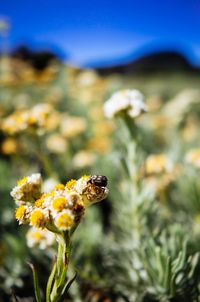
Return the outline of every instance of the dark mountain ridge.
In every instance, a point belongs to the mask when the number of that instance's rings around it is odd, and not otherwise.
[[[99,67],[95,69],[100,73],[105,75],[112,73],[126,73],[143,74],[147,74],[163,72],[181,72],[200,73],[200,68],[193,66],[185,56],[181,53],[177,51],[169,50],[164,50],[160,51],[156,51],[142,56],[136,59],[123,64],[115,65],[107,67]]]
[[[133,59],[134,56],[130,54],[125,61],[122,58],[116,62],[111,65],[106,64],[99,67],[97,63],[88,65],[88,68],[92,68],[96,70],[103,75],[108,75],[112,73],[120,73],[124,74],[128,73],[135,74],[153,74],[163,72],[183,72],[196,73],[200,74],[200,68],[196,67],[191,64],[187,58],[188,57],[182,53],[185,53],[180,51],[174,50],[165,50],[158,50],[150,51],[143,55],[139,56],[135,59]],[[30,48],[23,45],[18,47],[11,52],[11,57],[16,58],[29,63],[37,70],[43,70],[53,61],[61,62],[61,58],[53,51],[49,50],[45,50],[35,51]],[[80,67],[80,69],[84,69],[84,67]]]

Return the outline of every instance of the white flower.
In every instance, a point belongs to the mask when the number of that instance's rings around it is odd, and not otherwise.
[[[45,229],[35,228],[37,227],[32,227],[27,233],[26,235],[27,241],[28,246],[31,247],[37,246],[41,249],[45,249],[48,247],[53,245],[55,241],[55,234]]]
[[[24,179],[19,180],[16,187],[14,187],[10,194],[15,200],[18,205],[22,204],[26,202],[32,202],[36,200],[34,199],[37,199],[41,192],[41,187],[42,181],[40,173],[35,173],[30,176],[22,178]]]
[[[143,113],[148,111],[146,104],[144,102],[144,96],[137,90],[121,90],[121,91],[114,93],[109,100],[108,99],[104,105],[104,112],[106,117],[111,118],[112,118],[118,115],[123,112],[126,112],[129,116],[133,118],[137,117]]]

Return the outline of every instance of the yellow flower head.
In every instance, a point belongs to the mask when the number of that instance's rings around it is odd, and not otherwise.
[[[58,184],[54,187],[54,190],[57,190],[55,191],[60,190],[64,190],[65,188],[66,187],[62,184]]]
[[[149,156],[148,157],[146,160],[145,169],[147,174],[155,174],[168,172],[172,170],[173,166],[173,165],[169,158],[164,154],[153,154]]]
[[[55,191],[50,191],[52,192],[44,193],[43,193],[41,198],[43,199],[52,197],[53,198],[55,194]]]
[[[17,181],[17,185],[20,186],[24,184],[28,181],[28,177],[26,176],[21,179]]]
[[[53,200],[52,202],[52,206],[53,210],[60,211],[61,211],[67,207],[68,203],[67,199],[61,196],[62,197],[59,197]]]
[[[14,138],[6,138],[3,142],[1,148],[1,149],[4,155],[5,154],[9,155],[11,154],[15,154],[17,152],[18,148],[18,144],[16,139]]]
[[[33,226],[40,227],[44,227],[46,223],[46,217],[43,211],[42,211],[38,209],[34,210],[31,214],[30,219],[30,224]]]
[[[16,218],[19,222],[19,224],[25,223],[26,221],[27,207],[23,205],[19,207],[18,207],[15,212],[15,216]]]
[[[63,231],[67,230],[71,228],[74,222],[74,217],[71,212],[72,211],[66,210],[61,213],[56,217],[55,224],[59,230],[63,230]]]
[[[44,202],[44,200],[45,199],[41,198],[37,200],[36,199],[35,206],[35,207],[40,208],[41,208]]]
[[[28,118],[27,122],[30,126],[34,126],[35,125],[37,121],[35,117],[30,115]]]
[[[74,189],[74,188],[76,184],[76,180],[74,179],[72,179],[66,183],[66,188],[69,190]]]
[[[92,176],[90,175],[84,175],[79,179],[83,180],[87,180]]]

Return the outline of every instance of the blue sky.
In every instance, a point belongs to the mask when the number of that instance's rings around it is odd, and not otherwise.
[[[28,43],[36,48],[53,47],[60,50],[63,55],[72,63],[79,65],[96,62],[100,64],[105,62],[109,63],[122,61],[128,59],[131,53],[134,58],[153,49],[169,47],[182,50],[194,64],[200,65],[200,0],[125,0],[121,1],[113,0],[87,0],[83,1],[71,0],[20,0],[16,1],[8,0],[1,0],[0,5],[0,16],[6,16],[10,21],[12,25],[9,37],[9,43],[11,47],[24,43]]]

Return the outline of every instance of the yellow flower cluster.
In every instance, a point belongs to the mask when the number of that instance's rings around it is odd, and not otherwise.
[[[152,154],[147,157],[144,166],[144,170],[145,182],[146,186],[150,188],[152,190],[159,195],[161,193],[166,190],[173,181],[177,178],[180,173],[180,169],[178,165],[177,165],[165,154],[159,153],[161,154]]]
[[[3,119],[1,127],[4,132],[10,135],[14,135],[24,131],[29,128],[40,129],[52,130],[53,129],[58,125],[59,121],[59,113],[53,109],[53,108],[50,104],[42,103],[34,106],[33,108],[29,109],[18,110],[13,113],[4,119]]]
[[[107,179],[105,176],[83,176],[77,180],[69,180],[66,185],[62,184],[57,184],[52,191],[45,193],[41,192],[41,174],[34,174],[18,181],[17,186],[12,190],[11,195],[19,207],[16,210],[15,216],[19,223],[20,224],[28,224],[37,228],[45,228],[55,233],[58,233],[69,230],[78,224],[84,212],[86,207],[92,203],[100,201],[106,198],[108,194]]]
[[[152,154],[147,157],[145,165],[145,171],[148,175],[151,174],[156,174],[168,172],[172,171],[173,167],[173,164],[169,158],[164,154]]]
[[[41,188],[42,182],[41,175],[38,173],[36,173],[24,178],[18,181],[17,186],[13,188],[12,192],[11,190],[11,195],[15,200],[18,205],[23,205],[27,203],[27,202],[31,203],[38,199],[41,193]]]

